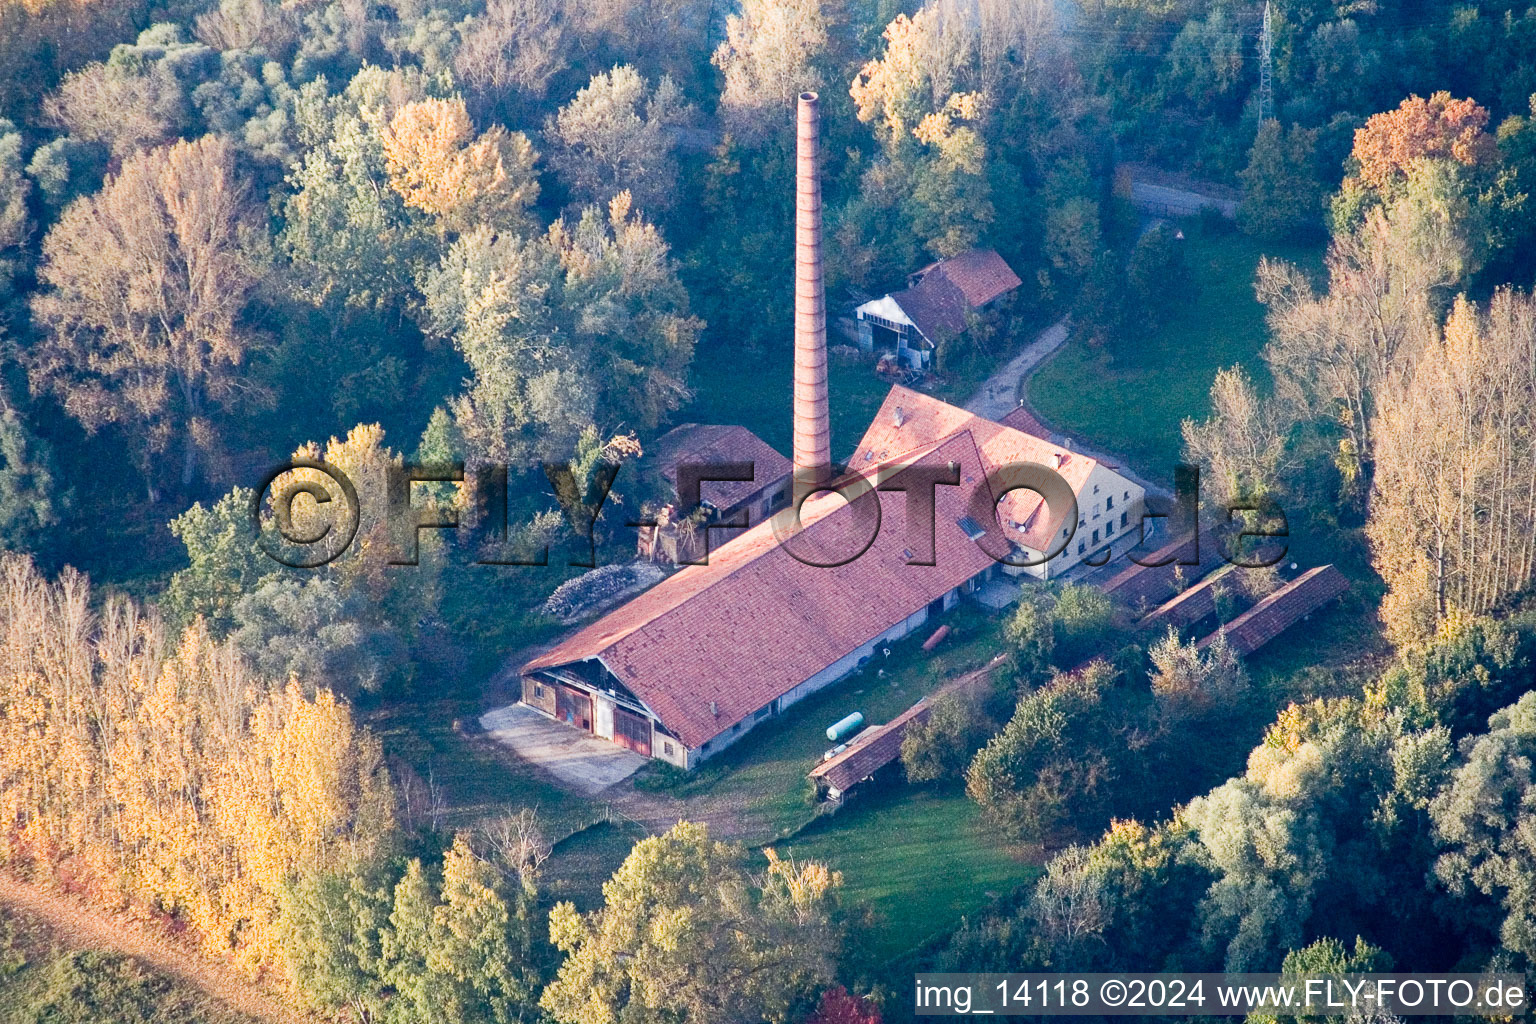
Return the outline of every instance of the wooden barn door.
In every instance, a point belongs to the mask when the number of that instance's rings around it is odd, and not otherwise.
[[[651,756],[651,720],[615,707],[614,714],[614,741],[618,744],[645,756]]]
[[[559,685],[556,694],[556,713],[560,720],[590,732],[592,727],[591,698],[587,695],[569,687]]]

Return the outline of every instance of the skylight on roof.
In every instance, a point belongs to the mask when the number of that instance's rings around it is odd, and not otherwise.
[[[971,516],[965,516],[957,520],[957,524],[973,542],[985,536],[986,532],[985,528]]]

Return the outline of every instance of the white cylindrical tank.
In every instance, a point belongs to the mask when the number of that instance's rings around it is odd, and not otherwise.
[[[828,728],[825,733],[829,741],[837,742],[851,734],[863,724],[864,719],[861,712],[854,712]]]

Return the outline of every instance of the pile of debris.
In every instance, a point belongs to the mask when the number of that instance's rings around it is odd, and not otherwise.
[[[602,566],[562,584],[548,597],[541,610],[544,614],[568,625],[604,610],[650,587],[665,577],[666,573],[653,562],[638,562],[630,564]]]

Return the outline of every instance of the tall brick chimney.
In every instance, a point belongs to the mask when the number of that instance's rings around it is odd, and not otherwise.
[[[822,257],[822,222],[819,156],[819,101],[816,93],[808,92],[799,95],[797,117],[794,388],[793,401],[793,471],[796,494],[805,494],[829,482],[831,470],[827,383],[826,317]]]

